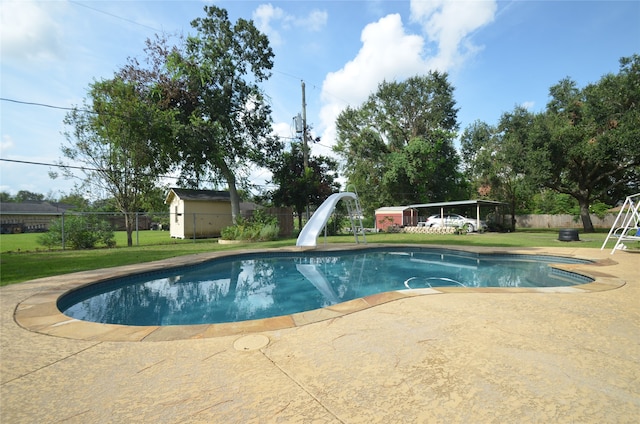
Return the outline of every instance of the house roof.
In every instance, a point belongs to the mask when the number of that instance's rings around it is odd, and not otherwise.
[[[230,193],[227,191],[202,190],[175,188],[171,188],[165,200],[165,204],[169,204],[174,196],[184,200],[197,201],[230,201]]]
[[[61,203],[41,201],[43,202],[32,201],[34,202],[0,202],[0,214],[60,214],[74,207],[75,206]]]

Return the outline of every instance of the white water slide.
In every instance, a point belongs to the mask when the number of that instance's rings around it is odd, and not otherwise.
[[[352,192],[343,192],[339,193],[335,193],[329,196],[314,213],[310,219],[303,228],[297,239],[296,246],[303,247],[315,247],[317,244],[317,238],[325,227],[334,210],[337,203],[344,198],[353,200],[357,202],[357,195]]]
[[[296,267],[299,272],[316,287],[317,290],[320,291],[324,298],[332,304],[340,303],[340,301],[329,282],[315,264],[297,264]]]

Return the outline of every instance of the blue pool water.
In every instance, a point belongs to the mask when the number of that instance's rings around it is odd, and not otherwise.
[[[71,317],[92,322],[134,325],[181,325],[232,322],[286,315],[319,308],[386,291],[448,286],[483,287],[552,287],[582,284],[592,281],[589,277],[549,267],[553,263],[583,263],[587,261],[551,256],[499,255],[478,254],[449,250],[426,248],[371,248],[363,250],[332,252],[271,252],[226,257],[193,266],[169,269],[101,282],[65,294],[58,301],[59,310]]]

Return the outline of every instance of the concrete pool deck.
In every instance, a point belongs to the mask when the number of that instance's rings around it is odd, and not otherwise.
[[[464,250],[569,256],[595,260],[595,265],[563,265],[596,278],[596,282],[566,290],[478,289],[439,289],[437,293],[395,293],[353,301],[323,310],[256,322],[211,326],[131,327],[84,323],[66,318],[55,309],[55,300],[63,291],[107,276],[207,259],[209,255],[176,258],[162,262],[51,277],[0,288],[0,422],[207,422],[301,422],[351,423],[370,422],[581,422],[636,422],[640,412],[640,254],[565,246],[533,249],[459,248]]]

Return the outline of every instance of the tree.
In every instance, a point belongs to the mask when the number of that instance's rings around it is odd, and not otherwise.
[[[154,93],[148,91],[148,87],[126,80],[120,76],[116,76],[112,79],[95,82],[91,86],[83,110],[76,109],[66,115],[64,123],[73,128],[65,134],[69,144],[62,147],[63,156],[72,161],[75,166],[79,164],[83,165],[82,187],[104,190],[111,195],[118,210],[124,214],[128,246],[132,246],[132,236],[135,220],[135,214],[140,208],[146,195],[153,190],[159,175],[165,172],[169,166],[166,156],[158,149],[163,139],[172,138],[173,130],[173,112],[158,109],[155,102],[151,100]],[[74,172],[68,165],[60,163],[66,176],[74,176]]]
[[[283,145],[271,134],[271,109],[258,84],[268,78],[273,64],[273,53],[266,36],[258,31],[252,22],[239,18],[235,24],[230,23],[226,10],[213,6],[205,6],[206,17],[193,20],[192,27],[196,30],[196,34],[187,38],[185,45],[167,49],[162,43],[150,43],[150,50],[157,60],[165,62],[158,69],[161,74],[156,76],[160,98],[165,107],[175,110],[182,129],[171,144],[164,146],[164,150],[181,169],[183,179],[188,185],[197,186],[203,178],[226,183],[229,189],[234,220],[240,215],[238,186],[245,183],[243,176],[249,171],[250,166],[266,166],[271,159],[280,154]]]
[[[585,232],[594,232],[590,216],[590,205],[596,200],[611,204],[629,194],[636,192],[640,187],[640,150],[638,142],[640,133],[640,55],[634,56],[620,60],[620,73],[603,76],[598,82],[579,89],[573,80],[566,78],[550,88],[551,99],[544,112],[538,115],[530,129],[526,151],[528,174],[534,181],[559,193],[568,194],[577,200],[580,208],[580,214]]]
[[[516,223],[515,214],[527,209],[530,201],[535,191],[535,185],[527,174],[526,152],[530,128],[534,120],[534,115],[523,107],[517,105],[512,112],[504,113],[500,120],[498,129],[499,133],[498,139],[500,144],[495,156],[494,169],[497,171],[495,175],[497,192],[500,198],[509,204],[511,219],[510,231],[515,231]]]
[[[44,195],[39,193],[35,193],[25,190],[21,190],[19,191],[18,191],[14,198],[16,202],[21,202],[34,201],[38,202],[43,201],[45,196]]]
[[[447,82],[447,73],[431,72],[425,76],[416,76],[401,82],[383,82],[360,108],[348,108],[339,115],[337,122],[338,142],[334,150],[344,158],[346,173],[349,183],[356,185],[368,212],[383,204],[404,204],[451,199],[459,196],[467,189],[458,170],[459,159],[453,144],[457,127],[457,111],[453,97],[453,87]]]
[[[75,210],[82,211],[86,211],[89,207],[89,201],[85,197],[78,193],[69,193],[71,194],[64,195],[60,198],[59,202],[65,204],[73,205]]]
[[[494,164],[495,151],[498,149],[497,134],[496,128],[480,120],[476,120],[466,128],[461,135],[460,140],[463,163],[463,170],[465,178],[470,182],[472,190],[477,193],[482,197],[486,197],[493,189],[496,171]]]
[[[517,213],[526,210],[528,201],[531,197],[531,184],[525,173],[525,166],[523,150],[526,145],[525,139],[528,135],[529,126],[533,118],[533,114],[521,107],[516,107],[513,112],[503,114],[497,128],[480,121],[475,122],[465,129],[461,137],[461,147],[462,153],[466,160],[465,175],[475,188],[477,195],[490,198],[508,203],[511,220],[509,228],[514,232],[516,223],[515,217]]]
[[[343,158],[343,166],[348,185],[356,187],[361,205],[368,215],[373,215],[373,211],[379,205],[393,203],[387,191],[381,189],[385,168],[387,148],[379,133],[368,126],[360,110],[347,107],[338,117],[336,122],[338,142],[334,148],[335,152]]]
[[[339,185],[336,181],[337,177],[337,163],[333,159],[322,156],[315,157],[311,156],[308,160],[308,167],[305,171],[303,164],[303,150],[298,144],[291,144],[291,152],[285,152],[278,163],[274,165],[271,183],[278,185],[277,189],[269,194],[274,205],[293,206],[298,216],[299,228],[302,228],[302,219],[307,203],[317,206],[321,205],[328,196],[339,190]]]

